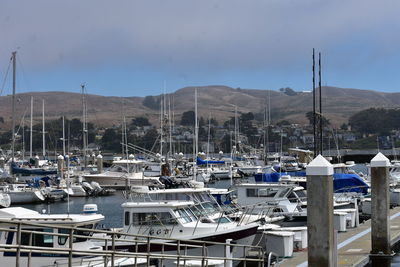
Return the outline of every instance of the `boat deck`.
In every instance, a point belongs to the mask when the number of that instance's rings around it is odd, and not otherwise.
[[[363,223],[360,223],[359,227],[347,230],[347,232],[341,233],[338,234],[338,257],[337,266],[365,266],[369,260],[369,254],[371,250],[371,220],[368,220]],[[397,207],[390,210],[390,215],[391,243],[393,247],[400,239],[400,207]],[[292,257],[280,262],[285,266],[299,266],[303,267],[307,266],[307,250],[302,252],[295,252]]]

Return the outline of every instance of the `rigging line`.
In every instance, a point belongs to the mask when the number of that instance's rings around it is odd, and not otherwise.
[[[27,76],[21,60],[20,57],[21,56],[17,57],[17,60],[20,66],[22,74],[23,79],[27,87],[27,89],[28,91],[31,87],[27,78]]]
[[[24,120],[25,120],[25,116],[27,112],[28,107],[26,107],[24,112],[21,118],[21,120],[18,128],[15,134],[17,135],[19,131],[21,128],[21,126]],[[24,129],[23,130],[24,132]]]
[[[10,68],[12,60],[12,58],[10,58],[9,64],[7,69],[6,74],[3,81],[2,86],[0,90],[0,96],[2,95],[5,85],[6,81]]]

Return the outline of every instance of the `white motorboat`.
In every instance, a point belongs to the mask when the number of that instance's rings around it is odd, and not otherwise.
[[[193,244],[188,249],[188,255],[192,255],[197,256],[202,254],[202,245],[193,245],[194,242],[219,242],[224,243],[230,239],[236,244],[250,246],[253,242],[259,224],[254,223],[243,225],[239,225],[233,222],[222,213],[218,217],[213,219],[207,215],[207,210],[191,201],[172,201],[152,202],[147,201],[145,202],[126,202],[122,204],[124,211],[124,223],[123,232],[129,234],[149,236],[153,245],[149,246],[145,243],[140,243],[137,238],[130,243],[125,238],[123,242],[117,240],[115,246],[116,250],[125,250],[131,252],[142,252],[150,249],[150,252],[159,252],[162,250],[176,255],[176,240],[172,239],[179,239],[182,246],[186,244]],[[213,256],[217,257],[223,255],[225,247],[214,244],[206,244],[208,252],[208,256]],[[234,258],[245,257],[246,249],[238,249],[233,252]],[[165,260],[165,266],[173,266],[175,263]],[[160,243],[166,244],[160,247]]]
[[[112,188],[125,188],[129,185],[143,185],[162,186],[162,185],[157,177],[146,177],[143,172],[144,161],[140,160],[132,159],[123,159],[114,161],[110,170],[97,174],[89,174],[83,175],[85,180],[91,182],[93,181],[98,183],[101,187]]]
[[[95,244],[91,239],[92,231],[98,222],[104,219],[104,216],[96,213],[97,209],[96,205],[85,205],[83,214],[42,214],[26,208],[18,207],[0,209],[0,224],[2,228],[11,230],[8,233],[0,236],[0,247],[18,246],[19,244],[33,250],[31,253],[26,250],[10,249],[3,250],[4,252],[0,253],[0,259],[2,266],[14,266],[18,260],[19,266],[68,266],[68,258],[65,253],[69,251],[69,247],[72,245],[75,252],[72,259],[72,266],[104,266],[104,261],[103,257],[97,256],[81,256],[91,252],[102,251],[102,247]],[[118,259],[113,263],[119,263],[119,266],[126,266],[129,262],[132,266],[132,261]],[[69,238],[71,226],[79,230],[74,230],[72,243]],[[16,226],[18,222],[18,229],[21,233],[15,232]],[[137,261],[143,264],[144,259]],[[110,261],[107,266],[112,266]]]

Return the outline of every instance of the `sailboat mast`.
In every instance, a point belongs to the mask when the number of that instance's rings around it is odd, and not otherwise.
[[[12,51],[13,70],[13,85],[12,104],[12,162],[14,162],[15,146],[15,103],[16,85],[16,51],[14,51],[13,53]]]
[[[43,98],[42,101],[42,149],[43,157],[45,158],[46,153],[45,148],[45,116],[44,111],[45,113],[45,107],[44,109],[45,102]]]
[[[316,105],[315,96],[316,98],[315,91],[315,50],[313,47],[312,62],[313,62],[312,67],[312,76],[313,96],[313,124],[314,148],[314,157],[318,156],[317,155],[317,145],[316,138],[317,140],[316,131]]]
[[[65,157],[66,153],[65,140],[65,116],[63,116],[62,119],[63,135],[62,139],[63,141],[63,154]]]
[[[87,163],[86,148],[87,147],[86,140],[86,107],[85,98],[85,94],[84,89],[85,91],[85,85],[83,84],[81,85],[82,97],[82,122],[83,132],[82,134],[83,148],[84,166],[87,167]]]
[[[198,119],[198,115],[197,98],[197,87],[195,90],[195,139],[195,157],[197,157],[199,151],[198,150]]]
[[[320,121],[319,119],[320,126],[319,124],[320,138],[320,153],[322,156],[323,148],[323,127],[322,106],[322,94],[321,77],[321,54],[319,51],[319,115]]]
[[[34,158],[33,157],[32,152],[32,148],[33,132],[33,128],[32,130],[33,124],[33,96],[31,96],[31,105],[30,110],[31,108],[30,113],[31,111],[30,116],[30,159]]]

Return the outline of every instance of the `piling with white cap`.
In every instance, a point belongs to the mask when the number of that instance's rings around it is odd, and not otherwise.
[[[103,157],[100,153],[97,157],[97,171],[98,173],[102,173],[103,171]]]
[[[390,229],[389,210],[390,206],[389,183],[389,171],[390,163],[389,159],[379,152],[370,162],[371,170],[371,246],[372,248],[370,258],[372,262],[372,266],[390,266],[391,262],[391,256],[392,252],[390,242]]]
[[[334,246],[333,204],[333,166],[322,155],[318,155],[306,168],[307,182],[307,216],[308,238],[308,266],[322,266],[331,267],[335,266],[336,256]]]

